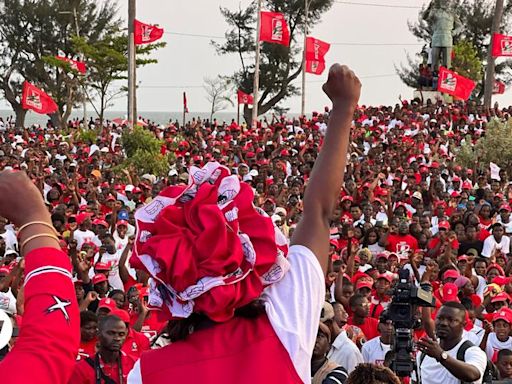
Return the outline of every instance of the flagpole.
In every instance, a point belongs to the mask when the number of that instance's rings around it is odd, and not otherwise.
[[[262,0],[258,0],[257,15],[257,22],[256,33],[257,31],[256,40],[256,58],[254,78],[253,91],[253,99],[252,122],[252,127],[255,128],[257,127],[258,111],[259,87],[259,77],[260,55],[261,46],[260,39],[261,15]]]
[[[136,70],[135,53],[136,51],[134,35],[134,24],[136,16],[136,0],[129,0],[128,9],[128,120],[132,127],[136,124],[137,115],[136,114],[135,84],[136,78]]]
[[[306,49],[308,30],[308,15],[309,7],[308,0],[305,0],[305,14],[304,37],[303,57],[302,74],[302,84],[301,107],[301,116],[305,116],[306,112]]]
[[[491,37],[491,40],[488,51],[487,63],[485,79],[484,92],[484,108],[490,108],[492,101],[492,94],[494,86],[495,78],[495,59],[492,54],[492,50],[493,38]],[[495,36],[493,34],[499,32],[500,26],[502,20],[503,14],[504,0],[496,0],[494,15],[492,23],[491,32],[491,36]]]

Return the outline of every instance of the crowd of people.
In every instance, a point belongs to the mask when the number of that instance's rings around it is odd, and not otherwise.
[[[413,331],[418,374],[422,383],[484,382],[488,373],[496,380],[512,380],[512,269],[510,239],[512,235],[510,169],[491,174],[488,164],[466,168],[457,162],[456,151],[463,141],[483,137],[490,119],[508,120],[511,108],[485,110],[474,102],[449,104],[414,101],[388,106],[357,106],[353,116],[343,185],[330,218],[329,264],[320,278],[327,289],[319,323],[313,326],[317,335],[309,368],[312,384],[349,383],[409,382],[409,378],[398,378],[392,373],[394,324],[388,308],[400,268],[409,270],[411,283],[433,293],[437,307],[418,309],[421,326]],[[70,383],[95,383],[99,375],[105,382],[124,383],[144,351],[161,348],[183,338],[189,329],[174,322],[155,309],[147,264],[141,265],[132,254],[140,240],[138,210],[154,201],[165,188],[187,186],[197,170],[217,162],[254,193],[254,205],[266,213],[286,239],[291,239],[307,207],[306,190],[313,188],[310,181],[314,164],[327,143],[325,139],[332,112],[327,108],[304,119],[275,116],[261,119],[255,129],[243,123],[194,119],[183,126],[175,121],[163,126],[147,121],[147,129],[162,141],[162,153],[174,153],[167,175],[159,176],[116,167],[125,159],[120,135],[126,127],[109,122],[97,128],[100,133],[95,142],[80,140],[78,122],[71,122],[66,130],[48,125],[18,129],[8,120],[1,123],[0,170],[24,170],[43,196],[62,251],[69,256],[80,315],[80,347]],[[0,309],[9,315],[14,329],[11,340],[1,353],[3,358],[16,348],[17,335],[24,325],[26,272],[18,224],[0,217]],[[219,240],[211,237],[208,247],[214,248]],[[338,175],[344,170],[332,168],[325,171]],[[463,354],[457,353],[467,339]]]

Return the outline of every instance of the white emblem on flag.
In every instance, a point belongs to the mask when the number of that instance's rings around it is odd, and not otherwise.
[[[312,61],[311,64],[311,71],[314,73],[318,72],[317,71],[319,66],[319,62],[317,61]]]
[[[38,94],[32,90],[30,90],[26,100],[26,104],[37,109],[41,109],[42,107],[42,103],[39,94]]]
[[[455,90],[457,86],[457,81],[456,77],[452,76],[454,75],[450,73],[445,73],[445,76],[442,81],[442,84],[444,88],[451,91],[455,91]]]
[[[503,54],[507,54],[511,55],[512,53],[512,40],[508,39],[505,39],[501,41],[501,49]]]
[[[319,53],[320,48],[320,44],[315,39],[314,46],[314,52],[315,60],[319,60],[319,59],[320,51]]]
[[[151,37],[151,33],[154,28],[153,26],[147,25],[143,25],[142,28],[142,35],[141,37],[143,42],[149,42]]]
[[[281,19],[277,18],[273,18],[272,21],[272,32],[271,39],[277,41],[282,41],[283,39],[283,22]]]

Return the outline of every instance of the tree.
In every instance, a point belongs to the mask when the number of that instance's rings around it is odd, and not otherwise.
[[[210,116],[210,122],[213,118],[214,114],[222,110],[225,110],[229,105],[233,106],[234,104],[230,97],[234,88],[231,85],[231,81],[219,76],[215,78],[204,78],[205,86],[204,84],[204,89],[207,95],[207,99],[211,105]]]
[[[263,5],[266,10],[283,13],[289,25],[291,37],[290,47],[275,44],[263,43],[261,50],[260,75],[260,88],[258,104],[258,113],[263,114],[274,108],[279,107],[278,104],[291,96],[299,94],[299,88],[292,84],[302,71],[302,57],[300,53],[303,48],[302,33],[305,21],[305,7],[304,0],[266,0]],[[240,58],[241,69],[230,76],[236,86],[247,94],[253,93],[253,83],[255,67],[254,58],[256,48],[255,35],[257,8],[254,2],[246,8],[234,11],[221,7],[220,11],[230,29],[225,33],[226,42],[222,44],[212,42],[219,55],[235,54]],[[335,0],[309,0],[308,23],[313,24],[319,21],[323,13],[330,9]],[[251,122],[251,109],[247,104],[244,108],[244,117],[247,122]]]
[[[80,52],[84,55],[88,71],[86,77],[81,78],[81,82],[86,90],[88,99],[91,103],[99,118],[101,124],[103,123],[105,110],[111,106],[111,102],[117,97],[126,92],[126,87],[112,89],[113,83],[118,80],[127,80],[128,62],[127,52],[128,50],[128,38],[127,34],[120,31],[113,31],[98,41],[89,42],[85,38],[76,36],[72,39],[74,48],[76,52]],[[163,41],[158,43],[143,45],[137,47],[137,56],[136,63],[138,67],[157,62],[157,60],[146,57],[154,52],[153,51],[166,45]],[[97,103],[93,102],[97,99]]]
[[[153,174],[157,176],[162,176],[167,175],[169,168],[169,156],[161,154],[160,150],[163,142],[155,137],[153,133],[139,126],[135,126],[134,130],[125,130],[122,135],[122,143],[127,157],[123,164],[123,167],[133,166],[138,171],[140,175],[147,173]]]
[[[484,136],[475,143],[472,143],[470,136],[466,137],[465,142],[457,149],[456,154],[457,163],[468,168],[473,168],[476,164],[480,170],[488,169],[490,162],[497,164],[502,169],[510,170],[512,166],[512,119],[505,122],[494,119],[487,125]]]
[[[483,80],[483,69],[487,62],[487,53],[491,37],[491,28],[494,9],[494,0],[452,0],[453,8],[455,13],[461,21],[462,25],[462,31],[458,36],[454,36],[455,48],[464,48],[459,45],[459,41],[467,48],[471,45],[476,53],[476,57],[482,65],[481,71],[482,73],[478,80]],[[418,83],[418,68],[420,63],[425,56],[426,47],[430,46],[432,32],[431,25],[424,19],[431,4],[422,8],[419,13],[418,21],[413,23],[409,22],[409,29],[414,36],[420,41],[425,43],[423,54],[419,54],[414,57],[408,57],[406,64],[396,68],[397,72],[404,83],[411,87],[416,88]],[[496,74],[498,79],[508,84],[512,82],[512,60],[505,60],[496,65]],[[501,29],[506,34],[512,20],[512,2],[508,2],[504,9],[504,14]],[[483,88],[481,84],[477,88],[478,98],[483,97]],[[466,71],[461,62],[456,71]],[[471,66],[476,66],[476,60],[471,60]]]
[[[74,106],[85,98],[80,85],[80,76],[75,72],[70,70],[69,65],[52,60],[53,56],[60,53],[67,57],[78,57],[73,45],[72,39],[78,32],[90,42],[98,41],[120,27],[121,22],[117,16],[117,3],[112,1],[99,3],[95,0],[0,0],[0,38],[2,42],[0,50],[0,71],[3,75],[0,80],[0,89],[16,114],[16,126],[23,126],[25,113],[21,106],[21,85],[24,79],[34,83],[51,95],[59,107],[59,111],[50,116],[54,124],[61,126],[65,124]]]

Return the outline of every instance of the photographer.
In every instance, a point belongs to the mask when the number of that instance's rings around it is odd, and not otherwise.
[[[420,352],[417,361],[421,384],[458,384],[462,381],[467,382],[481,383],[487,362],[486,354],[478,347],[473,345],[466,350],[462,361],[457,359],[457,353],[465,341],[462,336],[466,322],[466,310],[462,304],[455,302],[447,302],[442,306],[437,314],[435,322],[430,317],[431,308],[422,307],[422,319],[427,336],[420,339],[417,343]],[[439,341],[436,340],[436,334]]]

